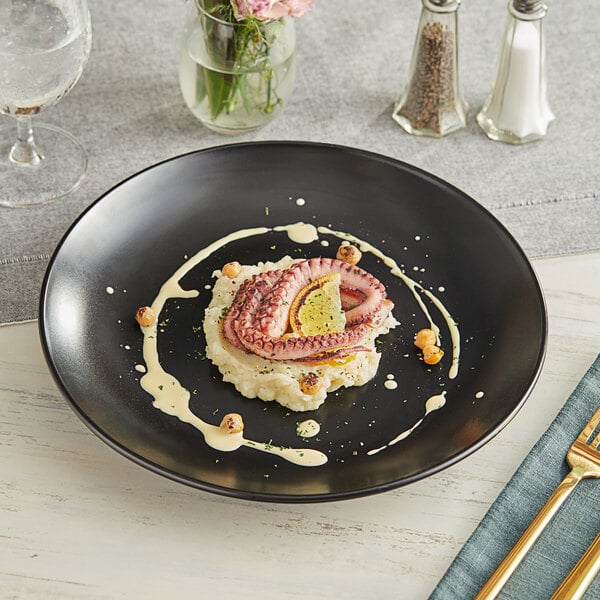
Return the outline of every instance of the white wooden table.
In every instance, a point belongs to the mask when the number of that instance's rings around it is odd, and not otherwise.
[[[541,435],[600,350],[600,253],[534,260],[547,300],[549,316],[548,352],[542,375],[529,401],[508,427],[483,449],[457,465],[426,480],[381,495],[335,503],[304,505],[261,504],[229,499],[191,489],[148,472],[109,449],[83,425],[60,396],[42,357],[35,323],[0,327],[0,598],[242,598],[247,599],[384,598],[425,599],[527,452]]]

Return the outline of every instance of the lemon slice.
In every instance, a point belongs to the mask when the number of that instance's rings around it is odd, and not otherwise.
[[[340,289],[341,278],[339,273],[332,273],[319,278],[307,285],[300,291],[292,303],[290,311],[290,323],[293,333],[309,336],[339,332],[344,331],[346,323],[346,316],[341,304]]]
[[[356,353],[352,353],[347,355],[335,358],[330,358],[322,360],[318,360],[319,354],[315,355],[315,360],[310,362],[313,364],[328,365],[334,367],[341,367],[346,365],[352,362],[356,357]]]

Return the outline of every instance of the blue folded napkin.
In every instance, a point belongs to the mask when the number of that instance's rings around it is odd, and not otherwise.
[[[429,600],[471,600],[492,574],[569,470],[565,458],[567,451],[600,404],[600,356],[598,356],[555,419],[525,459],[459,553],[431,595]],[[499,598],[519,600],[548,600],[556,590],[600,530],[600,479],[587,479],[580,482],[542,534],[504,588]],[[584,596],[585,600],[600,599],[600,575],[594,581]]]

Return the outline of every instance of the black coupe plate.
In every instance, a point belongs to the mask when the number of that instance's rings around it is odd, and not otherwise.
[[[312,143],[270,142],[228,145],[184,155],[151,167],[116,186],[85,211],[65,235],[50,262],[41,293],[40,330],[47,361],[60,387],[77,414],[106,443],[136,463],[175,480],[208,491],[246,499],[286,502],[337,500],[385,491],[423,478],[455,463],[484,445],[512,419],[532,389],[542,366],[546,337],[546,315],[542,293],[531,266],[513,238],[494,217],[468,196],[432,175],[392,159],[350,148]],[[208,446],[199,430],[152,407],[152,398],[139,386],[142,336],[133,316],[138,307],[151,303],[162,284],[189,256],[225,235],[243,228],[292,224],[300,221],[348,232],[374,245],[403,266],[407,274],[438,295],[459,325],[462,339],[459,376],[448,378],[451,353],[448,331],[435,307],[425,300],[441,328],[446,355],[436,367],[425,366],[412,342],[416,330],[429,325],[407,287],[369,252],[359,263],[385,283],[400,325],[380,341],[382,360],[376,377],[365,386],[332,393],[320,409],[307,413],[291,413],[277,404],[242,398],[204,356],[205,346],[200,326],[210,295],[211,273],[232,259],[248,264],[285,256],[334,256],[339,240],[327,234],[307,246],[294,243],[281,231],[232,242],[214,253],[183,279],[184,287],[199,289],[199,297],[168,302],[158,348],[164,365],[192,393],[191,410],[201,418],[217,425],[227,411],[243,414],[247,437],[276,445],[312,448],[325,452],[329,461],[321,467],[303,467],[249,448],[223,453]],[[426,399],[445,391],[446,407],[428,415],[410,436],[376,454],[367,454],[409,429],[423,417]],[[319,436],[304,440],[296,434],[296,423],[309,417],[321,423]],[[389,390],[384,384],[390,374],[399,386]]]

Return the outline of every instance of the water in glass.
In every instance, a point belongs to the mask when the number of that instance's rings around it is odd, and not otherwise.
[[[69,92],[79,79],[85,67],[91,48],[91,22],[86,0],[0,0],[0,113],[13,117],[16,123],[16,134],[13,127],[3,127],[0,131],[0,205],[12,207],[37,204],[61,197],[75,189],[81,181],[87,168],[87,157],[84,149],[72,135],[53,125],[32,124],[32,117],[57,102]]]

